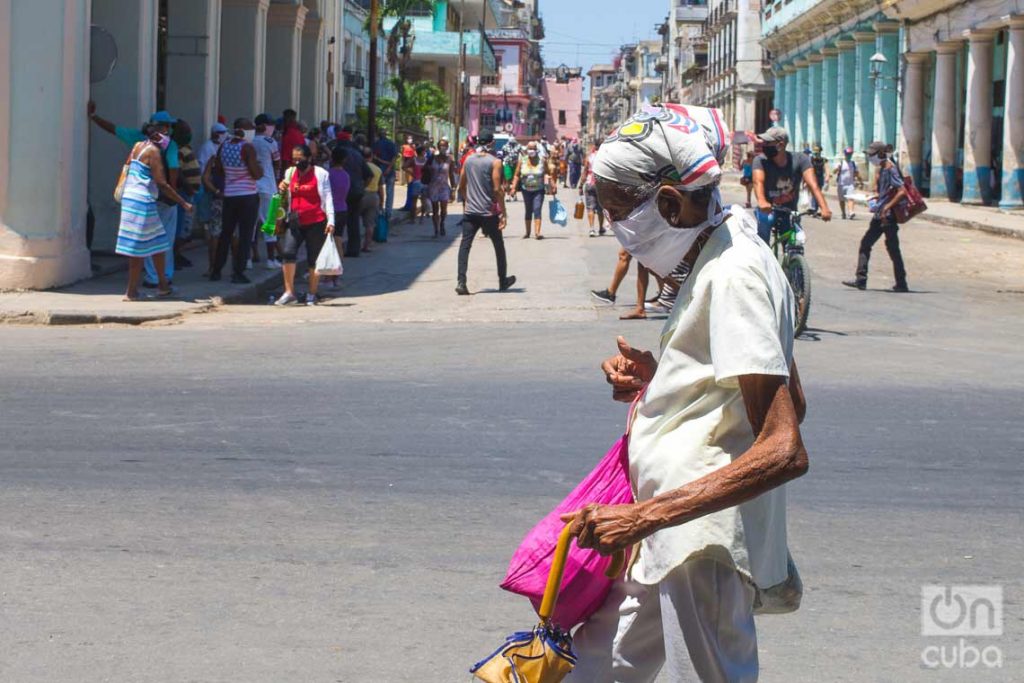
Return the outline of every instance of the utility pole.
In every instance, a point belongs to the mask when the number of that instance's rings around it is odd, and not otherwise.
[[[369,90],[368,113],[368,128],[367,135],[369,144],[373,145],[376,135],[377,96],[378,92],[378,34],[379,12],[379,0],[371,0],[370,7],[370,35],[369,58]]]
[[[459,37],[458,88],[456,94],[456,115],[455,146],[456,153],[460,152],[462,143],[461,134],[464,124],[464,112],[466,105],[464,100],[465,96],[465,77],[466,61],[465,63],[466,50],[464,42],[464,22],[465,0],[460,0],[459,24],[458,29]]]
[[[478,126],[478,134],[482,132],[482,106],[483,84],[485,37],[485,19],[482,19],[479,26],[480,36],[480,45],[479,49],[480,55],[480,74],[478,80],[477,96],[478,114],[477,120]],[[483,4],[483,16],[486,17],[486,4],[487,0],[482,0]]]

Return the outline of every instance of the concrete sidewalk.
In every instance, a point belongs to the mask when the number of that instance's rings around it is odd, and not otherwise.
[[[935,198],[924,198],[928,208],[921,216],[914,219],[915,222],[925,221],[948,226],[985,232],[1002,236],[1024,239],[1024,211],[1005,211],[992,207],[966,205]],[[736,172],[728,172],[723,177],[723,183],[734,189],[746,190],[739,184],[740,174]],[[837,206],[834,186],[830,186],[825,196],[834,210]]]
[[[397,186],[393,221],[388,243],[374,243],[369,254],[344,259],[345,272],[337,288],[321,285],[322,311],[304,307],[290,316],[369,321],[502,321],[533,320],[537,316],[555,321],[595,319],[596,313],[591,301],[576,292],[588,278],[583,246],[587,242],[585,225],[572,219],[566,227],[550,225],[545,205],[545,241],[523,240],[523,202],[509,203],[509,225],[505,233],[510,273],[519,277],[519,283],[504,296],[497,296],[497,277],[491,241],[481,237],[475,241],[470,265],[469,286],[477,296],[459,297],[454,294],[460,236],[461,204],[451,203],[446,235],[435,240],[429,218],[415,224],[403,210],[406,188]],[[253,283],[235,286],[227,279],[212,283],[203,276],[207,260],[204,242],[186,251],[194,266],[177,272],[173,283],[178,294],[171,300],[148,299],[137,302],[122,301],[126,280],[126,258],[99,255],[93,260],[103,266],[95,277],[56,290],[0,292],[0,323],[46,325],[141,324],[178,319],[191,314],[205,313],[227,304],[257,304],[235,308],[257,316],[269,314],[268,299],[282,292],[281,270],[265,270],[260,263],[246,273]],[[570,190],[561,190],[561,200],[571,212],[576,195]],[[296,291],[305,292],[305,283],[298,281]]]
[[[141,324],[178,319],[189,314],[203,313],[224,305],[266,303],[271,293],[279,294],[284,290],[280,269],[267,269],[257,262],[246,274],[252,282],[248,284],[230,284],[230,263],[226,266],[223,281],[211,282],[203,275],[208,264],[205,239],[197,238],[184,251],[194,266],[176,271],[174,280],[175,296],[167,301],[152,297],[136,302],[122,301],[126,284],[127,259],[111,254],[94,254],[93,259],[94,277],[60,288],[43,291],[26,290],[0,291],[0,324],[54,325]],[[380,266],[380,257],[375,254],[359,259],[345,259],[346,279],[358,280]],[[405,214],[400,211],[406,200],[406,187],[397,185],[395,200],[395,221],[401,221]],[[373,247],[381,253],[387,253],[388,246],[374,243]],[[321,289],[321,294],[338,296],[342,290],[333,291]],[[305,285],[301,280],[295,284],[298,291],[305,291]],[[154,290],[144,288],[139,291],[144,295],[154,295]],[[302,272],[301,263],[304,257],[300,252],[299,279]],[[400,226],[394,233],[401,234]],[[261,244],[261,254],[266,254]],[[376,266],[369,264],[376,259]]]
[[[140,292],[150,297],[141,301],[125,302],[123,296],[127,280],[126,259],[119,257],[98,257],[102,265],[97,276],[62,288],[44,291],[29,290],[0,292],[0,323],[56,325],[124,324],[134,325],[177,318],[190,313],[201,313],[223,304],[250,301],[272,288],[279,287],[281,282],[280,269],[268,270],[258,263],[247,274],[252,284],[231,284],[227,278],[219,282],[211,282],[203,276],[206,264],[205,246],[185,250],[194,266],[176,271],[174,281],[175,295],[167,300],[154,298],[154,290],[142,288]]]

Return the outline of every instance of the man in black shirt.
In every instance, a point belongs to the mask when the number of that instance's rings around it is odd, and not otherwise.
[[[796,210],[798,206],[801,182],[805,185],[818,205],[822,220],[829,221],[832,214],[818,184],[810,159],[806,155],[788,153],[786,149],[790,138],[785,128],[774,126],[759,136],[763,144],[763,153],[753,160],[753,184],[758,207],[756,213],[759,234],[766,243],[770,243],[773,207],[781,207]]]

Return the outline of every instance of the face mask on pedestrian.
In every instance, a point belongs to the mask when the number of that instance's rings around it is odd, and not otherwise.
[[[250,143],[254,140],[255,134],[255,129],[247,129],[242,131],[242,137],[245,142]]]
[[[217,145],[221,144],[224,138],[225,133],[216,133],[211,136],[212,141]]]
[[[845,153],[844,155],[846,160],[848,161],[852,160],[853,155],[851,154],[853,153]]]
[[[877,155],[872,155],[868,157],[869,163],[874,166],[880,166],[885,159],[885,154],[879,154]]]
[[[719,224],[726,214],[717,188],[712,191],[707,218],[697,226],[677,228],[671,225],[662,215],[658,206],[658,192],[636,209],[624,220],[611,222],[611,228],[624,249],[650,270],[660,277],[666,277],[676,268],[689,251],[700,235],[708,226]]]
[[[307,170],[310,166],[310,159],[301,159],[296,163],[296,167],[301,171]]]
[[[538,155],[538,150],[536,149],[528,149],[527,151],[527,155],[532,158],[536,158]]]
[[[156,143],[160,148],[162,150],[166,150],[171,142],[171,138],[165,133],[159,133],[157,138]]]
[[[774,145],[763,145],[763,152],[767,158],[771,159],[777,156],[779,151],[778,147]]]

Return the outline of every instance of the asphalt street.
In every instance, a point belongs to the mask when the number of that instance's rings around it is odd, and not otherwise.
[[[599,459],[624,428],[625,407],[613,402],[597,367],[621,332],[638,347],[654,347],[663,321],[618,321],[634,300],[631,273],[614,308],[593,301],[588,291],[605,287],[617,252],[614,238],[588,238],[582,225],[546,226],[547,241],[521,240],[521,204],[514,204],[507,240],[516,290],[498,294],[489,240],[477,240],[472,253],[471,298],[454,296],[456,228],[435,242],[428,226],[400,226],[392,243],[370,256],[376,268],[320,307],[237,306],[163,325],[60,328],[0,327],[0,681],[333,681],[377,683],[469,681],[468,666],[536,620],[527,602],[497,588],[517,542]],[[1024,681],[1024,465],[1024,242],[921,223],[902,230],[912,294],[894,295],[885,249],[879,242],[867,293],[844,288],[866,220],[807,223],[814,292],[809,331],[795,346],[810,409],[803,428],[812,469],[788,489],[790,542],[807,591],[799,613],[758,618],[762,681]],[[1003,669],[926,669],[921,650],[957,640],[921,636],[921,586],[995,583],[1004,589],[1004,635],[980,642],[1001,649]]]

